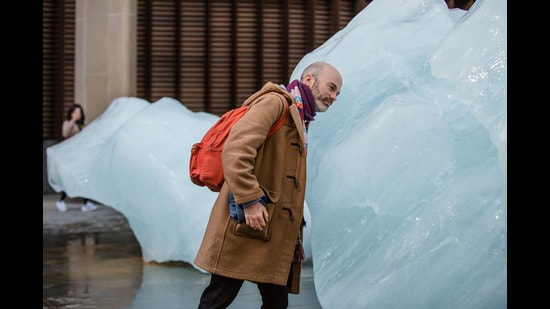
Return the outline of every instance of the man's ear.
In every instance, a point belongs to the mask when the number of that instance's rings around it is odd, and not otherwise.
[[[314,77],[310,74],[309,74],[304,77],[303,83],[310,87],[313,85],[314,81]]]

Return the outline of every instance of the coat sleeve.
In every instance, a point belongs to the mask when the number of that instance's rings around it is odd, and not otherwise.
[[[222,162],[224,173],[225,181],[234,195],[235,200],[239,205],[262,197],[264,193],[261,189],[257,178],[254,174],[254,166],[258,148],[265,142],[267,133],[273,124],[278,121],[283,114],[287,103],[281,96],[274,93],[267,93],[260,96],[250,104],[250,107],[246,113],[232,128],[225,143],[222,153]]]

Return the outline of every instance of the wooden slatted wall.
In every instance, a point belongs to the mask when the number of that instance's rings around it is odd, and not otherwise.
[[[138,96],[152,102],[166,96],[175,98],[194,111],[204,111],[220,115],[230,109],[241,104],[246,98],[261,87],[265,82],[286,83],[298,62],[309,52],[320,46],[331,36],[346,25],[363,7],[354,0],[184,0],[138,0]]]
[[[69,107],[74,101],[75,39],[75,0],[43,0],[43,100],[42,104],[43,116],[43,139],[61,139],[61,124]]]

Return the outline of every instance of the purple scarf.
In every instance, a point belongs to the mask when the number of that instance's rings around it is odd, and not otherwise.
[[[309,87],[303,83],[297,80],[294,80],[286,86],[287,92],[288,90],[291,94],[293,89],[298,89],[300,96],[295,96],[296,103],[304,122],[309,122],[313,121],[316,114],[313,95]]]

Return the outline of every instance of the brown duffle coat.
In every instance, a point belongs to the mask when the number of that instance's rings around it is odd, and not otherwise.
[[[225,181],[214,204],[202,242],[194,262],[199,267],[211,273],[233,278],[256,282],[286,285],[290,274],[292,279],[290,293],[299,294],[301,263],[293,263],[294,250],[298,235],[302,228],[306,182],[306,156],[303,126],[299,111],[295,104],[290,104],[286,123],[266,140],[266,135],[271,126],[282,116],[285,110],[285,104],[295,101],[289,93],[278,85],[268,82],[264,87],[246,100],[242,105],[250,105],[248,111],[232,128],[222,151],[222,158]],[[229,192],[233,192],[236,203],[240,204],[261,198],[265,193],[272,202],[266,205],[269,215],[267,226],[261,231],[255,231],[243,223],[239,224],[229,216]]]

